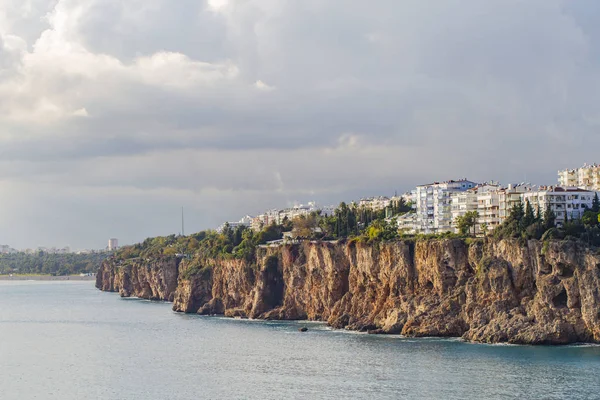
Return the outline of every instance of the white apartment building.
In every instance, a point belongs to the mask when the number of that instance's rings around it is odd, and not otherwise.
[[[585,164],[581,167],[576,169],[567,169],[558,171],[558,186],[566,188],[573,187],[589,190],[600,191],[600,165],[596,164],[589,165]]]
[[[361,199],[358,204],[359,207],[362,207],[377,211],[387,208],[391,203],[392,200],[390,198],[383,196],[376,197],[370,197]]]
[[[501,189],[499,192],[499,218],[501,223],[509,216],[511,211],[514,206],[519,204],[523,202],[523,194],[529,192],[537,190],[537,186],[526,183],[522,183],[515,185],[509,184],[507,188]]]
[[[114,238],[112,238],[108,240],[108,250],[111,251],[117,250],[119,246],[118,241],[118,239]]]
[[[472,211],[477,211],[477,199],[478,193],[477,186],[473,188],[462,192],[451,193],[451,205],[452,221],[455,222],[457,218],[464,216],[467,212]]]
[[[397,217],[397,223],[399,231],[406,234],[412,234],[416,233],[415,231],[416,217],[416,212],[409,212]]]
[[[405,203],[407,204],[413,201],[413,196],[412,192],[407,192],[399,196],[398,197],[404,200]]]
[[[526,192],[522,194],[523,205],[528,200],[535,212],[539,211],[542,216],[548,205],[556,216],[556,225],[561,226],[567,217],[569,220],[581,218],[586,208],[591,208],[595,192],[583,189],[575,188],[568,188],[548,186],[541,186],[538,190]]]
[[[251,219],[249,225],[252,230],[259,231],[264,227],[273,224],[271,223],[282,224],[286,218],[290,221],[301,216],[307,216],[314,212],[319,212],[323,216],[328,216],[334,214],[335,207],[331,206],[320,207],[314,202],[310,202],[305,205],[301,204],[288,208],[282,210],[274,209],[268,211]]]
[[[260,231],[264,227],[272,224],[273,223],[279,223],[279,210],[273,209],[274,210],[269,210],[264,213],[253,218],[250,226],[252,230],[256,231]]]
[[[483,233],[483,226],[486,225],[488,231],[492,230],[500,224],[499,207],[501,187],[497,183],[492,182],[479,185],[463,192],[454,192],[451,196],[452,222],[454,226],[457,218],[463,216],[470,211],[476,211],[479,215],[475,229],[477,233]],[[454,227],[454,232],[458,233],[458,229]]]
[[[476,231],[484,234],[493,230],[500,225],[502,221],[500,217],[500,186],[496,183],[492,183],[483,186],[478,194],[477,201],[477,211],[479,216],[477,222]]]
[[[314,202],[310,202],[306,205],[300,204],[301,205],[296,205],[292,207],[284,209],[279,211],[278,219],[278,223],[282,223],[285,218],[292,220],[298,217],[303,216],[309,216],[312,212],[316,212],[319,210]]]
[[[221,234],[225,228],[226,224],[228,224],[230,228],[235,230],[237,228],[242,226],[250,228],[253,221],[253,217],[247,215],[238,221],[234,222],[227,222],[218,227],[216,231]]]
[[[330,216],[334,214],[336,206],[323,206],[318,208],[320,211],[322,216]]]
[[[453,224],[452,203],[452,194],[466,191],[475,187],[477,184],[466,179],[460,180],[452,180],[444,182],[436,182],[429,184],[417,186],[413,193],[413,205],[416,215],[414,229],[416,232],[427,233],[441,233],[454,230]]]
[[[253,231],[259,231],[266,225],[264,221],[265,218],[264,213],[253,218],[250,227]]]
[[[448,231],[457,232],[455,220],[470,211],[477,211],[478,217],[475,230],[477,234],[484,234],[484,226],[489,233],[504,222],[515,205],[524,205],[528,200],[536,213],[543,214],[548,205],[555,214],[557,227],[564,224],[565,219],[580,219],[587,208],[591,208],[595,192],[590,190],[575,187],[537,186],[526,183],[511,185],[503,188],[494,182],[478,185],[465,179],[458,181],[451,181],[418,186],[412,193],[413,213],[398,218],[398,228],[407,233],[442,233]],[[586,167],[586,171],[566,174],[564,179],[575,179],[587,185],[595,185],[593,167]]]

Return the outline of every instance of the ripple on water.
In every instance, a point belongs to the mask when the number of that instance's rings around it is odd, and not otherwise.
[[[72,284],[65,282],[7,284],[0,282],[0,391],[2,399],[30,398],[67,400],[89,398],[140,399],[196,399],[201,398],[256,399],[305,398],[332,399],[349,398],[388,399],[498,399],[515,398],[580,399],[597,398],[600,391],[600,346],[590,344],[551,347],[470,344],[459,338],[408,338],[397,335],[373,335],[342,330],[334,330],[322,323],[305,321],[264,321],[177,314],[170,311],[171,304],[133,299],[123,300],[116,294],[98,292],[91,283]],[[297,332],[300,326],[308,326],[308,333]]]

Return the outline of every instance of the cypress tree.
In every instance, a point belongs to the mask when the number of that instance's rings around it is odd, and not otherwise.
[[[520,203],[513,205],[510,212],[509,217],[508,219],[515,222],[520,225],[522,224],[525,213],[524,211],[522,202],[518,202]]]
[[[555,225],[556,216],[552,210],[549,204],[548,204],[544,213],[544,217],[543,221],[544,227],[547,230],[553,228]]]
[[[592,211],[595,212],[600,212],[600,200],[597,192],[595,192],[594,198],[592,204]]]
[[[350,210],[347,210],[346,213],[346,235],[344,236],[349,236],[351,231],[350,214]]]
[[[523,228],[526,228],[535,222],[535,217],[532,206],[531,205],[529,201],[530,200],[526,200],[525,210],[525,214],[523,220]]]

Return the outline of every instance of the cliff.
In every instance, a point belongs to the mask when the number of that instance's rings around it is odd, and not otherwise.
[[[426,241],[365,244],[315,242],[258,249],[255,262],[232,259],[219,260],[196,258],[189,260],[166,259],[149,262],[135,261],[120,265],[114,259],[103,263],[97,276],[97,287],[103,290],[119,291],[121,295],[173,301],[173,310],[187,313],[218,314],[264,319],[304,319],[326,321],[333,327],[378,333],[397,333],[409,336],[459,336],[471,341],[496,343],[563,344],[575,342],[600,342],[600,256],[575,241],[538,242],[496,241],[430,240]]]
[[[166,257],[156,260],[146,260],[136,259],[123,261],[110,259],[103,262],[96,276],[96,287],[102,291],[117,292],[123,297],[129,297],[133,296],[145,299],[156,300],[173,301],[177,287],[178,279],[178,268],[180,260],[175,257]]]

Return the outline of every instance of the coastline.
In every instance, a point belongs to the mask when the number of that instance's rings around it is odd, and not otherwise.
[[[254,260],[198,256],[190,259],[173,256],[143,259],[107,260],[102,264],[97,275],[96,288],[109,292],[118,292],[121,297],[134,297],[171,302],[175,311],[188,314],[217,315],[264,320],[316,320],[325,322],[333,328],[377,334],[398,334],[408,337],[459,337],[466,341],[481,343],[542,344],[600,343],[597,316],[592,310],[597,310],[598,300],[594,294],[598,286],[597,267],[600,263],[600,256],[589,248],[572,241],[541,241],[493,240],[469,241],[456,239],[411,241],[393,241],[378,243],[303,243],[258,249]]]
[[[551,348],[562,347],[600,347],[600,343],[590,342],[575,342],[560,344],[540,344],[520,343],[498,342],[483,342],[467,340],[460,336],[407,336],[400,334],[385,334],[341,328],[336,328],[328,325],[326,321],[301,319],[293,320],[286,320],[233,317],[222,314],[210,314],[184,313],[173,310],[173,315],[186,316],[193,316],[199,318],[215,319],[245,323],[258,323],[262,324],[274,323],[278,324],[283,323],[298,326],[308,326],[310,331],[316,328],[320,331],[344,334],[370,336],[382,339],[391,340],[395,340],[399,339],[405,342],[432,341],[458,342],[470,345],[496,347],[547,347]],[[126,300],[153,302],[168,304],[173,304],[173,302],[165,300],[150,300],[135,296],[122,298]],[[105,292],[114,296],[115,292]]]
[[[82,276],[78,275],[66,276],[39,275],[38,275],[0,275],[0,281],[31,281],[29,280],[40,281],[92,281],[96,279],[95,275],[91,276]]]

